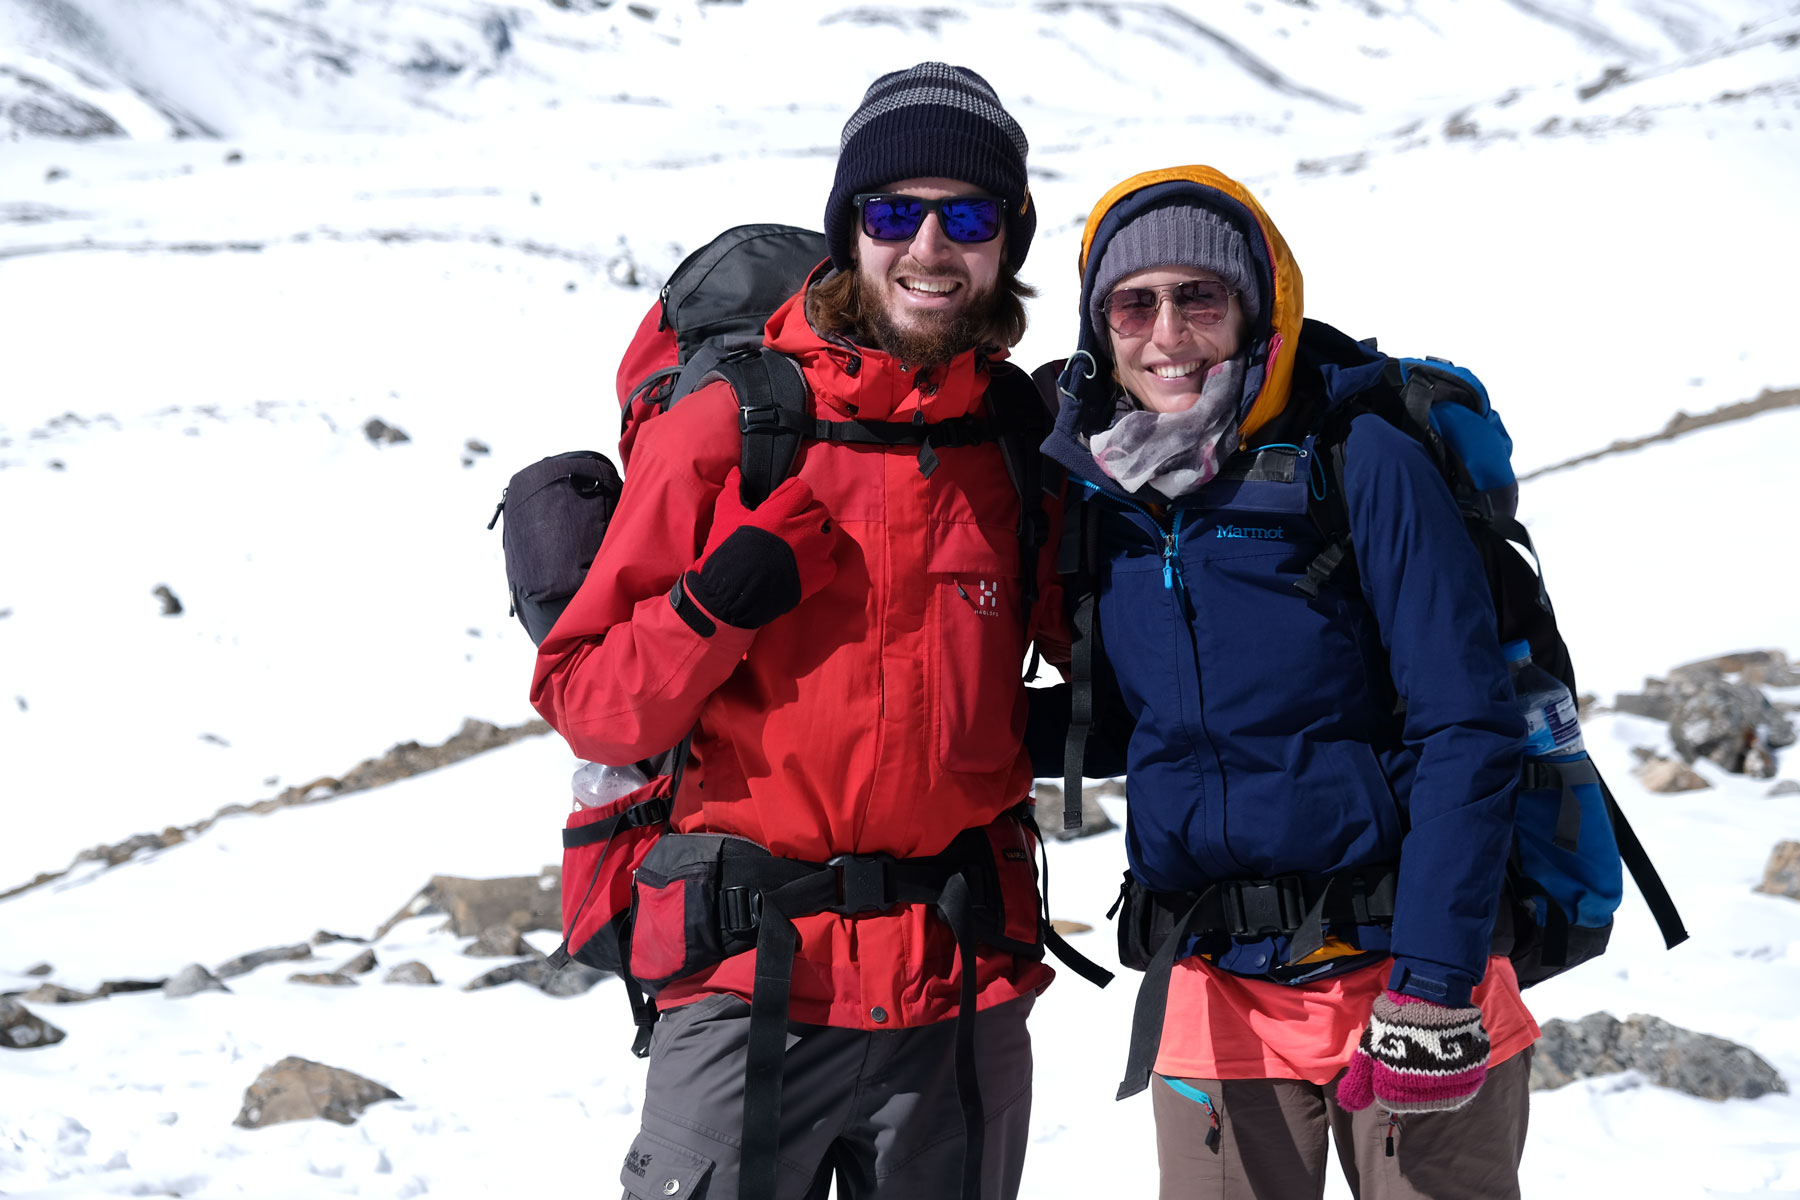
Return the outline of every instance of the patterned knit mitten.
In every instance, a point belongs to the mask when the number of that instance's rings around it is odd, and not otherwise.
[[[1475,1096],[1486,1075],[1490,1046],[1478,1007],[1451,1008],[1390,990],[1374,1002],[1370,1023],[1337,1090],[1338,1105],[1348,1111],[1358,1111],[1377,1101],[1389,1112],[1445,1111],[1460,1108]]]

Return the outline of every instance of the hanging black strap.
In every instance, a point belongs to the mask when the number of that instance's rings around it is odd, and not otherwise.
[[[1657,923],[1667,948],[1671,949],[1687,940],[1689,935],[1666,887],[1606,783],[1601,779],[1600,784],[1622,860],[1630,872]]]
[[[1050,914],[1050,871],[1047,844],[1035,819],[1035,804],[1025,801],[1016,810],[1018,817],[1030,831],[1039,848],[1040,874],[1039,932],[1048,952],[1086,981],[1098,987],[1106,987],[1114,978],[1113,973],[1101,967],[1072,947],[1052,926]]]
[[[954,1030],[956,1086],[965,1124],[961,1200],[979,1200],[981,1192],[981,1166],[983,1157],[985,1121],[977,1074],[974,1041],[977,992],[977,972],[971,897],[967,876],[956,874],[947,881],[937,904],[937,910],[956,938],[960,979],[960,995]]]
[[[1070,506],[1070,513],[1079,525],[1075,532],[1078,562],[1073,574],[1079,590],[1072,618],[1074,630],[1070,669],[1070,723],[1064,750],[1064,830],[1079,830],[1082,826],[1082,792],[1087,741],[1095,721],[1094,667],[1099,629],[1097,617],[1099,518],[1096,503],[1091,497]]]
[[[756,948],[755,971],[745,1069],[742,1152],[739,1185],[739,1200],[773,1200],[777,1195],[782,1084],[792,963],[798,944],[798,934],[777,893],[764,895]]]
[[[1201,907],[1202,899],[1198,897],[1160,944],[1149,965],[1135,1001],[1125,1076],[1116,1093],[1116,1099],[1122,1100],[1146,1089],[1160,1043],[1165,1019],[1169,985],[1174,961],[1187,939],[1187,927]]]

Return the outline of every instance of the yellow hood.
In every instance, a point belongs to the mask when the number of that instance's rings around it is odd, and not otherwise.
[[[1253,253],[1266,254],[1273,288],[1258,326],[1250,332],[1253,345],[1266,337],[1268,344],[1261,381],[1239,426],[1241,442],[1277,416],[1288,404],[1296,351],[1303,318],[1303,285],[1301,273],[1283,237],[1255,197],[1243,185],[1206,165],[1190,165],[1153,170],[1136,175],[1111,188],[1092,209],[1083,234],[1079,262],[1082,279],[1083,343],[1091,350],[1105,350],[1104,331],[1090,329],[1087,317],[1090,257],[1107,217],[1141,191],[1166,185],[1192,185],[1218,194],[1212,197],[1197,193],[1196,201],[1230,214],[1235,211],[1255,224],[1262,245],[1252,245]],[[1104,231],[1109,239],[1118,222]]]

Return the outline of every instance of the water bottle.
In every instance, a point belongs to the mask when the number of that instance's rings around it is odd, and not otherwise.
[[[1532,663],[1530,643],[1523,639],[1505,644],[1502,648],[1512,675],[1519,708],[1527,723],[1526,755],[1534,757],[1563,758],[1582,754],[1585,749],[1579,726],[1577,705],[1566,686],[1549,673]]]
[[[617,766],[583,761],[572,776],[573,811],[606,805],[644,786],[648,781],[645,775],[634,765]]]

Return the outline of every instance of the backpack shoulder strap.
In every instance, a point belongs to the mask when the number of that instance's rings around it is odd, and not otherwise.
[[[1005,467],[1021,503],[1018,526],[1021,606],[1027,620],[1038,599],[1037,568],[1039,552],[1048,539],[1049,520],[1043,505],[1046,462],[1039,448],[1049,431],[1050,421],[1037,384],[1025,371],[1008,363],[995,363],[990,366],[989,408],[998,431],[996,441]]]
[[[807,414],[808,388],[797,362],[785,354],[753,346],[727,355],[714,365],[710,374],[726,381],[737,397],[742,445],[740,455],[741,499],[749,509],[758,506],[790,473],[803,435],[810,433],[812,424]]]

